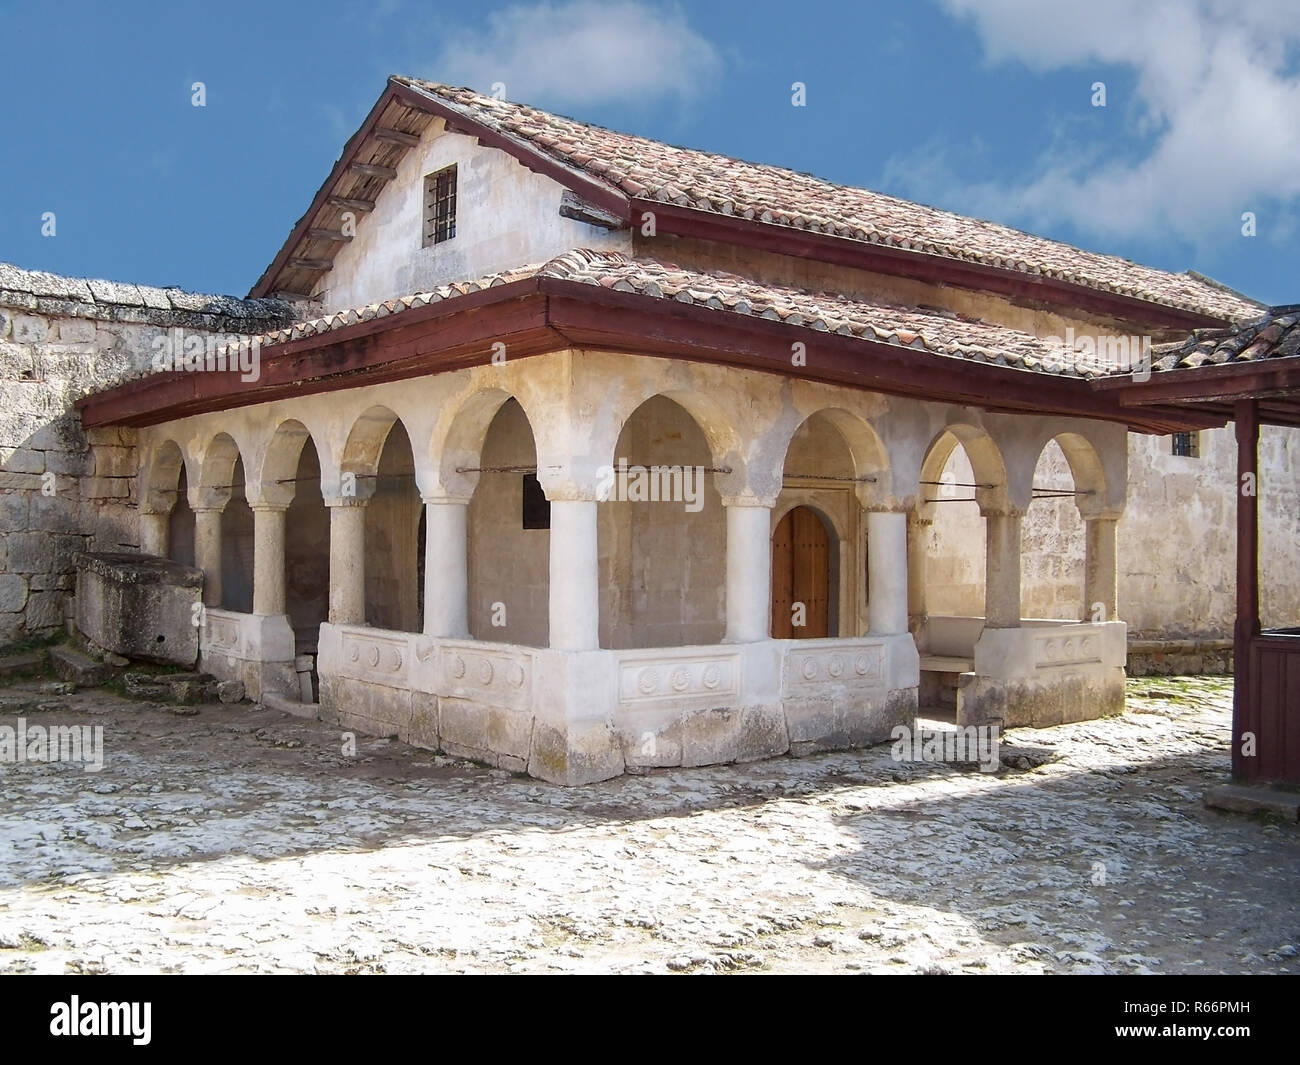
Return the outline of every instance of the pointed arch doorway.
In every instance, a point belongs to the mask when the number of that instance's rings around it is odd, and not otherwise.
[[[816,511],[806,506],[796,506],[784,515],[778,523],[772,537],[772,608],[771,631],[774,639],[826,638],[832,634],[832,539],[824,521]]]

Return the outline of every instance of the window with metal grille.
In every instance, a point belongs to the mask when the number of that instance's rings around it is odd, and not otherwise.
[[[454,238],[456,229],[457,168],[455,164],[426,176],[424,182],[424,209],[423,246],[427,247]]]
[[[1172,439],[1172,454],[1176,456],[1200,458],[1199,441],[1199,431],[1174,433]]]

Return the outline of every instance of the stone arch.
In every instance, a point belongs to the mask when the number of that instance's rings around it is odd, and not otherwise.
[[[781,491],[772,515],[773,551],[777,550],[777,534],[786,515],[797,507],[805,506],[818,517],[829,537],[830,563],[830,634],[842,636],[864,631],[867,624],[867,545],[862,507],[890,498],[889,460],[884,445],[873,427],[860,416],[840,407],[826,406],[810,412],[786,432],[781,451]],[[774,604],[781,589],[774,567],[772,592]],[[781,631],[775,606],[772,617],[773,632]]]
[[[294,499],[298,489],[297,474],[301,455],[308,441],[315,442],[309,429],[300,421],[294,418],[285,418],[276,425],[263,453],[260,474],[250,493],[251,499],[273,505],[288,506]]]
[[[194,565],[196,528],[194,515],[189,502],[189,479],[185,451],[175,439],[167,438],[149,449],[143,469],[140,515],[140,544],[142,553],[166,557],[186,565]]]
[[[1081,516],[1087,518],[1091,512],[1104,506],[1107,498],[1108,488],[1105,472],[1099,455],[1092,442],[1079,433],[1066,432],[1057,434],[1040,449],[1040,457],[1049,442],[1055,441],[1064,454],[1070,469],[1077,495],[1075,501]]]
[[[230,434],[223,431],[214,435],[203,450],[199,466],[198,483],[191,486],[192,504],[199,507],[212,507],[223,509],[230,499],[236,464],[241,462],[241,452],[235,440]]]
[[[931,619],[916,633],[919,645],[927,645],[931,635],[924,627],[940,616],[979,617],[985,613],[987,592],[985,513],[1009,506],[1006,470],[1000,449],[986,430],[962,422],[946,425],[931,441],[922,460],[914,532],[909,538],[908,567],[912,586],[911,601],[914,627],[922,617]],[[958,469],[969,469],[970,482],[981,487],[957,486],[949,490],[939,483],[958,450],[964,458]],[[941,653],[957,653],[951,646]],[[966,482],[965,473],[954,481]]]
[[[490,428],[504,405],[511,400],[518,404],[533,436],[535,450],[537,437],[536,422],[523,399],[514,393],[503,388],[491,387],[476,390],[465,396],[452,412],[441,421],[431,444],[437,484],[420,486],[426,494],[444,494],[465,499],[472,497],[479,482],[479,474],[475,471],[482,465],[481,458]]]
[[[1035,495],[1024,515],[1021,578],[1022,612],[1027,617],[1074,621],[1086,616],[1085,577],[1087,547],[1085,520],[1105,507],[1106,477],[1100,458],[1091,442],[1079,433],[1060,432],[1044,441],[1038,451],[1032,475],[1033,490],[1045,490],[1042,495]],[[1051,492],[1076,493],[1055,495]]]
[[[170,513],[177,500],[177,495],[187,463],[184,450],[176,440],[170,437],[161,441],[150,449],[145,469],[142,512],[162,514]]]
[[[857,482],[857,495],[864,504],[887,498],[892,490],[891,466],[884,442],[871,424],[859,415],[841,407],[825,406],[812,411],[791,426],[781,442],[782,467],[786,477],[791,474],[783,469],[787,462],[791,445],[800,431],[815,420],[824,421],[834,428],[844,443],[853,465],[853,477],[862,479]]]
[[[538,442],[526,410],[516,398],[505,393],[489,396],[479,393],[480,399],[463,416],[452,443],[451,469],[458,494],[472,484],[467,511],[467,552],[468,626],[473,639],[546,647],[549,637],[550,540],[550,501],[539,497],[540,478],[527,470],[537,466]],[[489,467],[493,473],[455,473],[456,466]],[[480,432],[480,418],[490,408],[493,412]]]
[[[927,448],[921,467],[920,501],[931,498],[952,453],[959,444],[970,463],[976,484],[980,486],[972,491],[982,510],[1003,508],[1010,504],[1006,467],[1001,452],[993,438],[983,429],[964,423],[951,423],[938,433]],[[926,518],[933,517],[934,504],[921,502],[917,508]]]
[[[423,508],[415,478],[414,444],[404,422],[388,408],[375,406],[362,413],[353,426],[343,453],[341,494],[364,501],[364,607],[366,624],[390,631],[419,632],[422,624],[423,546],[421,535]]]
[[[339,464],[340,482],[339,490],[341,495],[367,499],[373,494],[379,463],[393,426],[401,421],[399,416],[387,406],[373,405],[360,413],[354,420],[348,432],[342,451]],[[403,423],[403,432],[410,437]]]
[[[780,500],[772,510],[771,526],[774,530],[786,515],[800,507],[804,507],[815,512],[832,539],[842,541],[847,538],[848,532],[843,526],[842,517],[820,506],[816,502],[801,498]]]
[[[606,465],[613,466],[619,456],[614,453],[627,425],[647,403],[660,397],[678,406],[687,414],[704,439],[712,467],[731,472],[715,475],[717,488],[724,496],[743,493],[748,488],[744,458],[746,450],[736,427],[738,420],[716,399],[696,389],[667,388],[663,389],[647,389],[629,398],[611,421],[608,445],[601,445],[606,455]]]
[[[727,520],[719,485],[720,477],[704,472],[718,461],[699,414],[682,405],[672,393],[656,392],[643,398],[624,418],[608,458],[597,511],[600,564],[600,643],[617,649],[717,643],[724,636],[726,624],[725,584]]]

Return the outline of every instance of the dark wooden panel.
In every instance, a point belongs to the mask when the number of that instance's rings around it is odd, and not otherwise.
[[[1234,766],[1241,765],[1238,776],[1258,781],[1300,783],[1300,637],[1270,636],[1266,634],[1252,640],[1245,690],[1247,697],[1243,706],[1241,698],[1242,688],[1238,687],[1237,718],[1234,742],[1239,744],[1241,735],[1250,731],[1256,735],[1256,758],[1241,758],[1234,753]]]
[[[779,639],[801,639],[824,638],[829,635],[829,598],[831,593],[829,578],[829,537],[824,525],[815,513],[807,507],[796,507],[786,514],[777,525],[772,542],[772,635]],[[804,606],[804,626],[793,625],[793,607],[799,603]]]

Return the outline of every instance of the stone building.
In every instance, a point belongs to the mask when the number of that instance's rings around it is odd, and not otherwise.
[[[959,721],[1038,725],[1121,710],[1128,615],[1150,637],[1225,637],[1231,621],[1232,462],[1213,417],[1134,411],[1091,382],[1126,365],[1092,356],[1076,337],[1115,356],[1263,314],[1261,305],[1196,275],[1177,275],[800,174],[651,142],[458,89],[394,77],[250,296],[187,328],[256,336],[256,375],[196,364],[115,384],[110,374],[149,363],[141,334],[75,406],[88,446],[69,535],[95,549],[122,544],[199,565],[205,575],[200,664],[289,709],[571,784],[636,768],[739,760],[877,742],[925,702],[952,706]],[[87,501],[112,469],[123,494],[91,533]],[[1292,473],[1288,430],[1264,445],[1279,474]],[[12,318],[6,357],[43,350]],[[1276,581],[1278,610],[1294,612],[1295,581]],[[22,482],[24,531],[36,509],[36,482]],[[20,604],[12,611],[29,632],[51,627]],[[207,299],[167,292],[170,314]],[[315,686],[303,691],[295,672],[313,661]]]

